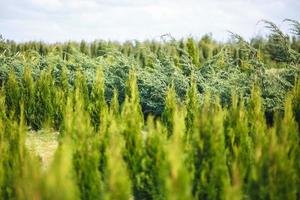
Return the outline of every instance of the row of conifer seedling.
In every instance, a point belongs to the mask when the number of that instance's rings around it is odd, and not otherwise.
[[[105,101],[103,72],[98,70],[91,92],[87,90],[85,78],[78,72],[74,88],[69,88],[63,80],[60,85],[55,85],[48,72],[43,72],[38,81],[34,81],[26,68],[20,85],[11,71],[8,81],[1,89],[0,98],[0,199],[162,199],[288,199],[300,199],[300,139],[298,123],[300,91],[299,83],[287,96],[284,113],[275,113],[273,124],[266,124],[259,88],[253,86],[250,97],[246,100],[241,98],[233,91],[231,106],[221,107],[217,97],[212,97],[208,94],[199,94],[193,78],[184,101],[179,101],[172,85],[167,92],[164,111],[161,117],[144,116],[141,110],[135,72],[131,70],[125,89],[126,96],[124,102],[119,103],[117,90],[110,102]],[[24,141],[29,127],[39,129],[43,127],[52,128],[60,131],[59,144],[52,163],[44,170],[37,156],[29,153]]]

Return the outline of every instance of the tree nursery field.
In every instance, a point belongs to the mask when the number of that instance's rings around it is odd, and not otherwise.
[[[1,38],[0,45],[0,199],[57,200],[95,199],[112,200],[177,200],[261,199],[300,200],[300,81],[300,23],[293,20],[285,20],[292,32],[284,33],[273,22],[263,21],[270,35],[264,37],[255,37],[248,42],[238,35],[231,33],[228,42],[217,42],[208,34],[199,39],[187,38],[179,40],[165,34],[159,41],[130,41],[121,43],[109,41],[50,43],[36,41],[19,43]]]

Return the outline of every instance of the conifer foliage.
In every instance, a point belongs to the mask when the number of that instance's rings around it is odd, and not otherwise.
[[[107,200],[184,200],[205,199],[210,200],[233,199],[287,199],[296,200],[300,198],[300,90],[298,53],[285,43],[279,51],[287,51],[288,59],[268,60],[265,52],[240,39],[238,43],[222,45],[205,36],[199,43],[192,39],[177,41],[130,43],[122,44],[102,41],[59,44],[55,46],[39,43],[13,45],[9,42],[1,41],[1,49],[11,49],[0,54],[0,199],[18,199]],[[26,142],[29,131],[33,132],[43,128],[58,133],[58,145],[51,163],[45,168],[43,160],[30,151]],[[23,47],[19,54],[13,54],[16,49]],[[276,42],[271,37],[268,43]],[[31,52],[34,47],[38,52]]]

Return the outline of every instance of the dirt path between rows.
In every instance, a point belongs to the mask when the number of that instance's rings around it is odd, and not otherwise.
[[[33,131],[28,132],[26,138],[25,143],[30,153],[36,154],[41,160],[43,169],[47,169],[48,167],[51,163],[53,159],[55,151],[57,148],[58,144],[58,140],[57,140],[59,133],[57,132],[43,130],[37,132]]]

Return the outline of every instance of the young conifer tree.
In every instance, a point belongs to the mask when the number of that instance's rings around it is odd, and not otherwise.
[[[1,88],[0,90],[0,197],[3,197],[3,189],[5,172],[4,165],[4,159],[6,155],[6,146],[5,135],[6,119],[7,121],[6,112],[5,97],[3,92]]]
[[[86,41],[82,40],[80,43],[80,52],[86,55],[90,55],[89,51],[89,47]]]
[[[249,126],[247,114],[244,104],[244,101],[239,99],[236,94],[232,93],[232,104],[228,110],[225,116],[224,127],[225,140],[226,144],[227,154],[228,155],[227,160],[228,165],[233,171],[233,167],[239,171],[239,177],[243,180],[247,180],[250,172],[251,167],[253,163],[254,155],[253,146],[253,142],[249,132]],[[233,179],[234,174],[231,174]]]
[[[252,139],[249,134],[249,125],[248,121],[247,112],[244,105],[244,100],[238,98],[238,97],[234,92],[232,95],[232,104],[229,108],[225,116],[224,127],[224,131],[226,144],[227,156],[227,163],[231,180],[229,185],[225,189],[225,198],[230,199],[234,198],[237,199],[241,199],[243,192],[247,190],[246,184],[249,179],[254,160],[254,156],[253,143]]]
[[[103,194],[105,200],[112,200],[116,199],[125,200],[132,199],[132,187],[130,178],[125,161],[124,161],[122,152],[124,151],[125,143],[124,139],[120,133],[120,129],[118,126],[116,121],[112,118],[111,118],[109,126],[107,132],[108,141],[106,153],[102,156],[106,156],[106,164],[103,171],[102,177],[104,181]]]
[[[98,70],[96,73],[96,78],[92,86],[92,90],[91,92],[89,104],[90,104],[89,108],[91,116],[92,124],[93,125],[98,129],[101,119],[105,117],[104,115],[107,114],[107,106],[105,98],[105,92],[104,79],[104,75],[102,69],[98,69]]]
[[[264,114],[263,103],[262,101],[260,89],[256,86],[254,86],[251,91],[251,96],[248,105],[248,116],[250,127],[250,135],[253,141],[254,145],[254,146],[259,145],[261,139],[264,137],[267,126],[266,127],[266,122]]]
[[[60,130],[63,124],[63,122],[64,110],[67,103],[67,99],[65,96],[65,94],[62,88],[58,87],[54,87],[56,88],[53,91],[53,103],[52,101],[53,107],[53,128],[56,130]]]
[[[118,90],[115,88],[113,93],[113,97],[110,103],[110,113],[112,113],[115,117],[119,117],[118,116],[120,112],[119,99],[119,97]]]
[[[142,129],[144,125],[144,121],[143,116],[141,109],[139,98],[136,75],[134,71],[129,72],[129,78],[127,82],[126,88],[126,92],[125,101],[123,106],[121,116],[122,126],[122,133],[125,140],[124,157],[129,169],[131,180],[132,180],[134,197],[138,199],[145,198],[146,194],[145,195],[144,180],[143,170],[144,150],[144,144],[142,136]]]
[[[290,93],[290,98],[292,98],[292,104],[291,102],[293,113],[294,119],[297,123],[298,131],[299,134],[300,130],[300,81],[298,81],[291,94]],[[296,150],[295,151],[295,161],[300,160],[300,145],[297,145],[298,149]],[[295,167],[297,171],[297,174],[300,174],[300,164],[299,162],[295,162]],[[298,200],[300,197],[300,189],[298,188],[297,195]],[[300,183],[300,178],[298,175],[297,180],[297,185],[299,185]],[[296,139],[294,144],[296,144],[296,141],[299,141],[299,135],[298,133],[298,138]],[[288,119],[284,122],[289,123]],[[296,136],[293,133],[294,137]],[[285,116],[287,116],[286,114]]]
[[[54,158],[52,164],[49,168],[42,180],[41,187],[42,185],[41,191],[43,197],[40,199],[56,199],[75,200],[80,199],[80,192],[77,184],[76,183],[76,177],[74,169],[72,151],[72,147],[71,143],[70,138],[67,137],[63,139],[55,153]]]
[[[78,87],[75,90],[74,96],[69,99],[68,102],[64,119],[63,137],[70,137],[72,141],[73,155],[73,164],[75,172],[75,179],[78,187],[80,191],[80,195],[81,199],[95,199],[100,198],[102,194],[101,189],[102,185],[100,172],[98,168],[99,166],[99,156],[98,141],[98,137],[95,137],[95,133],[93,128],[90,123],[89,115],[85,108],[82,91]],[[71,100],[71,98],[75,101],[73,105]]]
[[[180,107],[176,107],[173,118],[173,132],[169,139],[169,143],[166,148],[166,154],[168,175],[166,177],[166,199],[175,199],[173,200],[187,199],[185,200],[193,199],[192,190],[191,174],[188,170],[187,165],[185,162],[185,156],[186,156],[184,151],[185,147],[184,143],[185,133],[185,107],[184,106]]]
[[[69,74],[70,76],[68,68],[65,66],[63,66],[61,70],[59,85],[62,90],[63,90],[65,99],[67,99],[70,88],[69,83]]]
[[[155,199],[160,200],[166,199],[166,184],[165,177],[168,176],[166,157],[166,152],[165,145],[167,141],[167,132],[166,130],[159,121],[154,121],[154,118],[150,115],[147,120],[145,142],[145,173],[147,177],[145,183],[145,188],[151,199]]]
[[[194,75],[192,75],[191,80],[191,85],[187,93],[186,98],[186,104],[187,112],[185,122],[186,120],[187,138],[188,141],[193,140],[193,134],[197,132],[197,119],[199,115],[199,111],[200,103],[199,94],[196,83],[194,77]]]
[[[27,124],[30,125],[34,118],[35,96],[35,86],[33,78],[31,74],[31,71],[29,67],[25,67],[23,76],[22,80],[21,91],[21,98],[23,103],[24,101],[24,109],[25,119]]]
[[[238,161],[233,161],[229,172],[231,177],[230,184],[226,185],[224,189],[224,194],[222,197],[222,199],[229,200],[239,200],[243,199],[243,192],[242,188],[243,184],[243,180],[241,176],[240,175],[240,171],[238,165]]]
[[[69,72],[66,66],[63,66],[60,72],[59,80],[57,84],[55,85],[53,91],[52,89],[53,97],[53,124],[55,129],[58,130],[62,129],[62,128],[64,124],[63,122],[65,107],[66,106],[68,97],[71,90],[69,83]]]
[[[299,136],[297,124],[294,118],[292,109],[291,98],[288,96],[285,106],[285,111],[283,119],[277,114],[275,117],[275,125],[269,129],[257,129],[257,127],[261,128],[267,125],[260,119],[256,117],[251,120],[255,120],[257,125],[255,129],[257,134],[256,141],[254,149],[255,153],[254,160],[254,164],[251,171],[251,175],[249,179],[247,189],[249,197],[255,199],[297,199],[297,191],[299,191],[297,185],[299,178],[297,171],[297,166],[299,166],[296,161],[299,156]],[[260,116],[259,112],[256,112],[255,116]],[[256,131],[260,130],[260,132]]]
[[[295,86],[293,90],[291,95],[293,96],[292,102],[294,115],[295,117],[295,119],[298,124],[299,132],[300,130],[300,81],[298,81]]]
[[[292,96],[287,96],[285,104],[285,110],[283,119],[276,123],[276,136],[278,145],[276,148],[279,152],[278,151],[279,156],[275,158],[278,159],[276,169],[274,166],[272,177],[276,180],[272,180],[272,187],[278,191],[274,191],[274,198],[280,198],[297,199],[297,194],[299,195],[300,193],[298,185],[300,183],[299,170],[300,165],[298,161],[300,157],[300,146],[299,148],[300,141],[300,137],[298,129],[298,125],[295,119],[292,106]],[[287,168],[284,166],[290,166]]]
[[[276,134],[276,128],[272,128],[268,130],[268,136],[261,140],[262,144],[260,145],[262,150],[259,155],[257,155],[249,182],[248,192],[249,198],[254,199],[296,199],[296,185],[295,172],[291,161],[288,157],[287,153],[284,146],[279,139]],[[286,168],[287,165],[292,167]]]
[[[203,199],[219,199],[223,198],[225,193],[225,189],[230,182],[226,160],[226,156],[223,119],[224,121],[224,112],[218,102],[216,104],[210,103],[209,98],[211,98],[207,95],[203,104],[200,109],[200,113],[198,125],[199,125],[199,129],[198,138],[195,138],[194,149],[195,147],[194,164],[194,168],[195,170],[193,179],[194,185],[193,191],[196,198]]]
[[[20,168],[21,172],[19,177],[16,178],[16,193],[17,199],[43,199],[42,182],[42,170],[41,163],[38,156],[37,156],[33,154],[26,153],[22,167]]]
[[[81,93],[80,96],[81,99],[82,97],[83,105],[85,110],[88,110],[89,102],[89,95],[87,82],[86,77],[79,69],[76,73],[75,80],[75,85],[74,89],[76,92],[76,90]],[[76,99],[73,100],[76,101]],[[76,97],[75,95],[74,98]]]
[[[36,83],[35,92],[35,96],[34,101],[35,99],[34,114],[34,119],[32,125],[34,129],[39,129],[43,127],[44,126],[49,126],[53,125],[53,112],[54,114],[53,98],[55,97],[54,92],[54,81],[51,73],[52,69],[48,69],[43,71],[42,71],[39,78]]]
[[[186,48],[188,53],[191,58],[192,63],[196,66],[198,67],[199,65],[199,49],[197,47],[193,38],[188,38],[187,42],[186,43]]]
[[[0,159],[1,167],[3,171],[3,177],[1,177],[2,183],[0,183],[1,188],[0,189],[0,194],[1,199],[17,199],[18,182],[22,177],[24,173],[23,168],[25,161],[26,157],[25,140],[24,141],[25,133],[25,128],[23,110],[23,106],[21,103],[20,110],[21,114],[20,119],[20,123],[19,124],[12,118],[5,120],[5,124],[2,124],[3,128],[3,134],[1,144],[1,153],[2,155]]]
[[[174,85],[172,85],[167,92],[166,97],[164,110],[162,114],[162,120],[167,128],[168,131],[170,136],[173,132],[173,129],[175,121],[174,122],[174,117],[176,110],[177,104],[179,103],[177,98],[176,91]]]
[[[9,74],[8,79],[5,85],[4,86],[5,100],[7,107],[7,114],[11,116],[11,118],[18,118],[18,117],[20,113],[20,108],[19,104],[21,99],[20,98],[20,88],[15,75],[14,71],[11,70]]]

